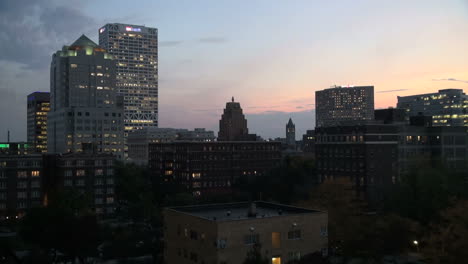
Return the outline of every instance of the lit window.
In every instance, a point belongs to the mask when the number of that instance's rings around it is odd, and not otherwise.
[[[31,174],[32,177],[36,177],[40,176],[40,172],[38,171],[32,171]]]
[[[78,67],[77,64],[71,64],[70,67],[73,68],[77,68]]]

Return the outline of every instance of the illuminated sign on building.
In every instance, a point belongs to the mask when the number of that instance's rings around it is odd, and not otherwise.
[[[125,27],[126,31],[141,32],[141,28],[135,28],[128,26]]]
[[[99,33],[103,33],[105,30],[104,26],[103,28],[101,28],[99,29]]]

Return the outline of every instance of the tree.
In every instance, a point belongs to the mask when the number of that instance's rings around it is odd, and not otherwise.
[[[432,224],[429,235],[423,239],[422,251],[431,263],[439,264],[440,263],[465,263],[468,258],[468,206],[468,200],[460,200],[453,206],[445,210],[441,214],[441,221]]]
[[[300,206],[320,209],[328,212],[329,226],[328,224],[329,245],[333,253],[347,257],[357,257],[374,260],[379,259],[386,255],[399,254],[411,249],[411,241],[418,237],[419,227],[417,223],[411,220],[396,215],[377,213],[369,213],[366,202],[356,197],[350,180],[345,178],[326,181],[314,189],[310,195],[311,199],[302,202],[298,204]]]
[[[243,263],[244,264],[269,264],[269,259],[261,255],[261,245],[259,244],[254,244],[251,250],[249,251],[248,252],[246,258]]]
[[[437,219],[439,213],[450,205],[450,199],[455,198],[468,198],[468,188],[465,176],[461,173],[453,172],[444,167],[441,162],[436,162],[429,164],[426,162],[415,162],[413,166],[408,173],[402,175],[400,182],[395,185],[387,194],[383,208],[385,211],[394,213],[404,217],[413,219],[423,224],[427,224]]]
[[[99,232],[99,227],[95,215],[90,213],[88,209],[82,205],[87,203],[80,201],[76,193],[70,192],[56,193],[56,198],[61,197],[61,199],[56,200],[47,207],[43,208],[34,208],[29,211],[21,221],[20,234],[25,242],[37,247],[53,262],[57,260],[59,253],[63,254],[66,258],[72,261],[77,259],[82,263],[86,263],[87,257],[93,257],[97,256],[97,247],[100,243]]]

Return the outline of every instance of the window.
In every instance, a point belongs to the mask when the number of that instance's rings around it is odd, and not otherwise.
[[[27,171],[18,171],[17,173],[17,177],[20,178],[27,178]]]
[[[292,240],[293,239],[300,239],[301,237],[301,230],[291,230],[293,231],[289,231],[288,234],[288,239]]]
[[[95,181],[95,185],[103,185],[103,180],[101,179],[96,179]]]
[[[102,176],[103,174],[103,169],[96,169],[95,171],[95,175],[98,176]]]
[[[85,184],[84,180],[82,179],[81,179],[77,181],[76,185],[79,186],[84,186]]]
[[[259,243],[259,234],[249,234],[244,236],[244,244],[248,245],[257,244]]]
[[[102,204],[103,203],[103,199],[101,198],[96,198],[95,200],[95,204]]]
[[[17,198],[20,199],[26,199],[27,197],[27,193],[25,192],[18,192],[17,194]]]
[[[76,170],[76,176],[85,176],[85,170],[79,169],[81,170]]]
[[[320,231],[320,235],[323,236],[328,236],[328,231],[327,226],[321,226]]]
[[[300,260],[301,257],[301,253],[299,251],[295,251],[293,252],[288,252],[288,257],[290,261],[296,261]]]
[[[32,181],[31,184],[31,188],[39,188],[40,186],[40,181],[38,180],[34,180],[36,181]]]
[[[67,177],[71,177],[72,175],[72,170],[67,170],[64,172],[64,176]]]
[[[77,64],[70,64],[70,67],[73,68],[77,68],[78,67]]]
[[[114,194],[114,189],[112,188],[108,188],[107,190],[107,194]]]
[[[190,238],[193,240],[198,240],[198,233],[196,231],[192,230],[190,230]]]
[[[31,174],[32,177],[36,177],[40,176],[40,171],[39,171],[35,170],[37,171],[32,171]]]
[[[114,198],[112,197],[107,197],[106,199],[106,203],[109,204],[113,203],[114,202]]]
[[[272,247],[275,248],[279,248],[281,247],[281,243],[280,234],[279,232],[272,232]]]
[[[114,182],[114,180],[112,179],[107,179],[106,183],[109,185],[112,185]]]
[[[20,181],[18,182],[17,183],[17,188],[19,188],[23,189],[27,188],[28,184],[28,182],[26,181]]]
[[[39,198],[40,196],[40,192],[38,191],[33,191],[31,195],[32,198]]]
[[[64,182],[64,186],[72,186],[72,180],[65,180]]]
[[[107,169],[107,176],[112,176],[114,174],[114,170],[112,169]]]
[[[77,166],[85,166],[85,161],[83,160],[78,160],[77,162]]]
[[[216,247],[219,248],[224,249],[222,248],[226,248],[227,240],[228,239],[223,238],[225,239],[218,239],[217,244],[216,242]]]
[[[195,261],[193,262],[197,262],[198,261],[198,257],[197,253],[193,252],[191,252],[190,255],[190,260]]]

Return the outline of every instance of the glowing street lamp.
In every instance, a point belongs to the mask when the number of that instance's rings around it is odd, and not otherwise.
[[[416,247],[417,248],[417,252],[419,252],[419,242],[416,240],[414,240],[413,243]]]

